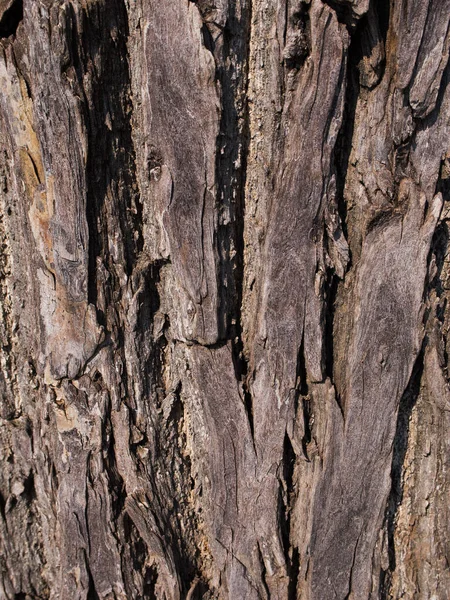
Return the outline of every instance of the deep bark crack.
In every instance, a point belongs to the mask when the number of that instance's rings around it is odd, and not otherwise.
[[[16,34],[17,29],[19,25],[23,19],[23,0],[14,0],[10,7],[5,11],[1,17],[0,22],[0,38],[7,38],[11,36]]]

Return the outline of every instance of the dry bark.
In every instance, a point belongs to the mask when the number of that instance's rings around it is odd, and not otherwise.
[[[447,600],[450,588],[450,479],[448,346],[450,278],[448,222],[450,218],[450,0],[0,0],[0,391],[0,600],[158,599]]]

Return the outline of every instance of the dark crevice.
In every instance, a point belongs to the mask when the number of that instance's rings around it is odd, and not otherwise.
[[[391,470],[391,488],[386,511],[385,520],[387,532],[389,565],[387,570],[382,570],[380,574],[380,600],[388,600],[391,576],[396,567],[395,540],[395,529],[398,508],[401,504],[403,499],[403,479],[404,463],[408,446],[410,419],[413,409],[419,397],[421,382],[424,366],[424,353],[428,338],[425,338],[420,352],[414,365],[409,383],[400,401],[395,435],[393,445],[393,454]]]
[[[156,566],[147,564],[149,552],[146,544],[140,535],[138,529],[129,515],[125,513],[123,519],[123,531],[125,539],[125,553],[121,559],[128,559],[123,563],[122,568],[126,592],[129,597],[135,597],[137,592],[139,598],[144,598],[150,600],[157,600],[156,591],[156,585],[158,578],[158,572]],[[136,589],[137,585],[136,579],[139,573],[141,581],[139,585],[140,589]],[[124,569],[125,565],[133,565],[133,575],[129,571],[129,567]]]
[[[389,29],[390,19],[390,10],[391,0],[372,0],[372,4],[376,12],[378,18],[378,22],[381,39],[382,39],[386,46],[386,42]]]
[[[244,400],[253,442],[254,438],[253,406],[251,393],[248,387],[248,367],[243,347],[241,310],[243,295],[244,263],[244,231],[245,209],[245,192],[247,168],[247,159],[249,146],[250,134],[249,113],[248,104],[246,104],[244,114],[244,121],[242,133],[242,144],[241,155],[242,167],[241,178],[237,200],[236,209],[235,239],[236,259],[235,277],[236,301],[234,333],[232,340],[233,354],[236,374],[242,383],[243,387]]]
[[[233,340],[241,335],[240,310],[242,299],[243,270],[245,194],[247,159],[249,143],[249,120],[247,95],[250,22],[250,13],[248,7],[239,17],[233,2],[230,7],[227,21],[220,37],[221,47],[216,49],[217,77],[220,82],[222,109],[219,136],[217,142],[216,163],[217,193],[219,214],[218,245],[220,265],[219,276],[219,305],[218,314],[222,338]],[[242,71],[237,78],[237,64],[242,65]]]
[[[253,442],[254,444],[255,440],[254,425],[253,408],[252,397],[250,392],[247,387],[247,384],[244,382],[243,386],[244,402],[247,415],[251,434]]]
[[[95,585],[91,571],[89,566],[89,562],[87,557],[85,553],[85,563],[88,576],[88,589],[87,593],[86,600],[100,600],[99,596],[96,590]]]
[[[448,248],[450,237],[449,224],[449,220],[444,217],[439,222],[435,230],[432,242],[430,255],[434,260],[434,273],[428,274],[431,279],[427,288],[435,290],[439,303],[436,307],[436,316],[440,326],[440,330],[442,338],[441,351],[441,361],[444,374],[449,380],[448,363],[448,338],[447,309],[446,278],[444,269],[448,253]],[[440,174],[436,188],[436,194],[441,192],[444,206],[448,206],[450,199],[450,156],[447,156],[442,160]],[[445,209],[443,213],[445,216]]]
[[[347,271],[350,267],[352,262],[352,251],[356,249],[352,247],[348,229],[348,209],[345,194],[345,188],[354,135],[357,103],[361,93],[360,75],[359,66],[363,56],[371,51],[371,42],[365,39],[369,37],[368,23],[369,15],[364,15],[353,30],[348,51],[348,56],[343,116],[332,157],[336,182],[336,203],[343,234],[349,245],[349,262],[347,266]],[[329,269],[327,273],[327,278],[325,299],[324,332],[324,351],[325,373],[334,382],[334,334],[336,305],[340,289],[339,278],[333,270]],[[304,408],[305,432],[304,443],[307,444],[311,440],[308,439],[309,407],[308,401],[304,401]],[[342,404],[337,392],[336,397],[341,413],[344,414]],[[375,17],[370,11],[370,19]],[[381,11],[384,19],[386,14]],[[387,29],[383,30],[385,36]]]
[[[292,556],[290,562],[289,574],[288,595],[288,600],[297,600],[298,598],[297,590],[300,571],[300,560],[299,551],[297,547],[292,547]]]
[[[15,0],[10,7],[3,14],[0,20],[0,38],[7,38],[11,36],[16,34],[19,25],[23,19],[23,0]]]
[[[301,401],[301,408],[304,425],[304,434],[301,441],[303,451],[305,458],[309,460],[307,446],[310,442],[312,438],[311,431],[311,410],[307,377],[306,364],[304,348],[304,336],[297,356],[296,378],[297,384],[294,411],[298,419],[299,414],[299,401]]]
[[[123,0],[112,0],[107,5],[101,4],[89,5],[68,21],[71,29],[67,43],[74,37],[79,41],[78,49],[72,48],[70,59],[77,68],[77,84],[71,84],[69,79],[67,85],[76,85],[79,96],[84,97],[83,104],[88,146],[86,170],[86,216],[89,236],[88,257],[88,302],[96,307],[98,323],[104,327],[106,337],[111,343],[118,356],[124,354],[124,332],[114,307],[121,302],[122,286],[117,273],[116,257],[110,252],[111,230],[117,230],[119,239],[123,246],[121,267],[129,277],[137,261],[142,245],[142,209],[137,186],[135,158],[131,127],[131,83],[128,62],[127,42],[129,31],[127,11]],[[123,385],[121,395],[127,405],[133,410],[134,395],[130,393],[126,361],[122,357],[123,371],[121,377]],[[87,72],[93,85],[87,90],[83,90]],[[103,300],[104,307],[98,307],[99,293]]]
[[[79,34],[76,15],[72,4],[67,4],[67,10],[62,13],[65,19],[64,28],[63,30],[67,37],[66,41],[68,52],[64,53],[60,57],[60,67],[62,73],[66,72],[71,65],[75,70],[79,81],[81,81],[83,76],[83,57],[81,56],[82,48],[78,46]]]
[[[352,9],[352,0],[346,0],[344,4],[338,0],[323,0],[323,2],[329,6],[336,14],[337,18],[339,22],[344,24],[348,27],[350,31],[356,26],[357,21],[357,17]]]
[[[72,32],[72,37],[81,39],[82,57],[77,49],[72,51],[72,60],[80,66],[78,75],[81,87],[83,83],[83,73],[94,56],[97,69],[89,95],[92,102],[85,106],[88,136],[87,177],[87,193],[86,212],[89,235],[88,300],[96,306],[98,288],[97,273],[97,258],[109,255],[107,206],[109,196],[116,198],[118,209],[117,221],[123,237],[126,273],[130,274],[142,247],[142,208],[137,189],[135,166],[135,155],[131,129],[131,108],[130,77],[127,56],[128,20],[124,2],[117,0],[113,7],[89,8],[83,11],[78,35]],[[104,264],[110,274],[114,272],[114,265]],[[113,30],[118,35],[110,35]]]
[[[159,534],[171,552],[175,568],[178,575],[181,589],[181,597],[186,597],[193,580],[200,577],[197,562],[198,548],[197,544],[198,526],[196,513],[192,511],[191,496],[196,483],[193,479],[191,460],[187,448],[186,432],[184,424],[185,410],[182,395],[182,382],[178,382],[174,389],[166,390],[163,375],[164,348],[158,342],[154,342],[155,351],[150,369],[151,374],[151,390],[147,393],[152,402],[146,405],[147,416],[150,430],[142,432],[142,439],[131,449],[142,474],[150,483],[152,498],[152,510],[157,518]],[[139,445],[147,447],[151,436],[153,461],[140,458],[136,451]],[[178,473],[175,480],[171,474]]]
[[[355,53],[354,48],[357,43],[353,37],[348,50],[347,83],[345,93],[343,118],[342,122],[333,153],[334,165],[336,173],[336,201],[344,235],[348,240],[347,221],[347,206],[344,193],[347,174],[352,147],[352,143],[355,125],[356,111],[357,102],[360,94],[359,73],[358,69],[359,57],[359,52]]]
[[[144,597],[149,600],[157,600],[156,590],[156,586],[158,578],[158,572],[155,566],[149,566],[145,568],[144,581],[144,585],[143,589]]]
[[[294,472],[296,461],[296,455],[290,440],[289,436],[286,431],[284,439],[283,454],[283,484],[280,488],[279,499],[279,512],[280,534],[289,576],[288,600],[295,600],[299,573],[299,549],[292,545],[291,534],[291,518],[292,500],[294,493]]]
[[[247,415],[249,425],[252,438],[254,444],[255,439],[254,434],[254,426],[253,405],[252,396],[248,386],[248,365],[243,354],[242,339],[239,334],[232,342],[232,353],[234,369],[236,380],[242,382],[242,390],[245,410]]]
[[[305,457],[309,462],[308,447],[312,439],[311,420],[312,415],[311,412],[311,404],[309,398],[305,397],[302,397],[302,409],[304,425],[304,434],[301,441],[303,453]]]
[[[325,313],[324,336],[325,368],[326,375],[333,381],[334,377],[334,318],[335,314],[339,280],[334,271],[328,270],[328,280],[325,293]]]
[[[348,52],[347,82],[345,95],[343,119],[334,150],[334,163],[336,174],[336,199],[344,235],[348,240],[347,219],[347,207],[344,192],[354,133],[357,103],[361,93],[361,80],[360,65],[364,58],[369,56],[376,45],[381,44],[385,46],[389,25],[389,0],[381,0],[377,2],[372,1],[371,7],[358,23],[351,35],[351,40]],[[386,59],[384,58],[378,66],[378,82],[382,79],[384,72]],[[371,23],[375,19],[377,23]]]
[[[304,337],[302,337],[301,345],[300,346],[297,357],[296,373],[296,377],[297,387],[299,394],[304,397],[308,396],[309,391],[307,379],[306,363],[305,356],[304,341]]]
[[[36,498],[36,494],[34,478],[34,474],[30,471],[29,475],[25,479],[23,482],[24,490],[22,494],[27,503],[29,504]]]
[[[442,220],[435,229],[431,247],[431,254],[434,258],[435,267],[436,271],[432,279],[429,283],[429,286],[436,291],[437,296],[445,302],[445,296],[444,281],[442,280],[443,272],[448,251],[448,246],[450,234],[447,220]],[[437,306],[437,317],[442,324],[445,315],[441,312],[446,307],[442,306]]]
[[[254,433],[252,398],[247,384],[248,368],[243,346],[241,315],[244,269],[244,224],[247,159],[250,138],[249,131],[249,110],[247,97],[250,32],[251,6],[246,7],[240,15],[232,2],[229,6],[228,18],[219,38],[220,44],[215,45],[209,28],[216,26],[207,22],[202,26],[204,44],[216,58],[216,77],[220,81],[222,108],[219,137],[217,141],[216,164],[217,190],[219,221],[217,240],[219,255],[219,274],[218,278],[219,294],[218,320],[219,322],[221,346],[231,340],[236,379],[242,383],[244,402],[252,438]],[[242,66],[241,74],[236,77],[238,63]],[[207,16],[207,7],[201,6],[203,16]]]
[[[284,438],[283,451],[283,460],[282,464],[283,468],[282,476],[283,480],[282,484],[279,489],[279,519],[281,539],[287,565],[291,565],[291,542],[290,538],[291,530],[291,499],[293,492],[294,468],[295,470],[296,455],[289,437],[286,431]]]
[[[213,55],[214,51],[214,41],[211,33],[207,26],[204,23],[201,29],[203,42],[203,43],[206,49],[208,49]]]
[[[154,340],[154,318],[160,307],[160,298],[159,287],[162,269],[168,264],[167,260],[163,259],[145,265],[145,268],[135,268],[131,279],[133,292],[139,309],[137,313],[135,333],[136,341],[140,350],[140,356],[143,372],[149,375],[143,379],[143,393],[150,395],[159,385],[158,380],[159,374],[163,370],[164,352],[167,342],[165,336],[167,321],[158,339]]]
[[[176,340],[183,343],[185,343],[189,346],[200,346],[204,348],[207,348],[211,350],[214,350],[222,348],[228,344],[227,340],[220,340],[216,342],[212,343],[201,343],[194,339],[186,341],[182,340]]]
[[[5,507],[6,507],[6,503],[3,495],[0,490],[0,516],[4,522],[6,518]]]
[[[450,154],[441,163],[440,173],[436,188],[436,193],[441,193],[443,198],[444,203],[450,202]]]
[[[123,480],[119,472],[117,464],[115,451],[116,447],[113,428],[109,417],[104,420],[102,430],[102,447],[107,450],[104,454],[104,459],[105,469],[108,475],[109,487],[111,499],[111,504],[112,512],[117,520],[118,519],[124,507],[127,494]],[[110,407],[108,407],[108,413],[110,413]]]
[[[287,19],[285,35],[285,47],[283,53],[283,59],[285,67],[289,70],[299,70],[303,65],[311,52],[311,29],[309,12],[310,4],[301,4],[298,10],[293,13],[291,17]]]

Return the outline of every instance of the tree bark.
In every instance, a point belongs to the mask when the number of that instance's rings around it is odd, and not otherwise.
[[[317,600],[447,600],[450,588],[450,394],[448,366],[450,314],[449,220],[450,216],[450,0],[0,0],[0,394],[0,599]]]

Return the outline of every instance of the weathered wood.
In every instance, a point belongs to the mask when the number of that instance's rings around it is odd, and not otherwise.
[[[448,359],[450,118],[450,0],[219,0],[0,0],[0,457],[0,599],[303,599],[447,599],[449,586]]]

